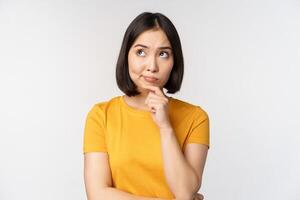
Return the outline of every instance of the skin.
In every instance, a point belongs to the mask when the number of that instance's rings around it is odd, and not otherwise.
[[[134,97],[123,96],[126,103],[135,108],[152,112],[153,119],[160,128],[161,137],[164,160],[164,166],[168,169],[165,174],[169,184],[172,188],[177,200],[200,200],[204,199],[203,195],[193,191],[188,192],[188,196],[178,190],[178,183],[182,183],[186,190],[189,188],[195,188],[195,175],[197,172],[197,177],[201,177],[204,166],[206,156],[207,148],[199,144],[188,144],[185,149],[183,155],[176,139],[169,120],[168,111],[168,98],[163,92],[163,87],[167,81],[173,66],[173,56],[170,49],[159,49],[160,46],[171,46],[164,32],[160,30],[150,30],[141,34],[137,39],[130,50],[128,58],[130,77],[137,86],[141,94]],[[85,154],[85,181],[88,198],[92,200],[101,199],[116,199],[163,200],[160,198],[151,198],[134,195],[117,189],[112,186],[112,180],[108,157],[108,153],[96,152],[90,152]],[[154,83],[150,83],[142,79],[144,75],[157,77],[159,79]],[[135,47],[136,43],[149,47],[147,48]],[[174,173],[179,176],[174,180]]]
[[[129,74],[131,79],[136,85],[138,90],[142,94],[132,97],[124,95],[124,101],[131,106],[141,110],[150,111],[153,119],[162,133],[172,129],[168,113],[168,109],[169,97],[166,96],[163,91],[163,87],[168,80],[174,64],[174,60],[170,43],[164,32],[160,29],[154,29],[143,32],[136,40],[130,49],[128,55]],[[149,76],[159,78],[156,82],[152,83],[145,81],[144,76]],[[195,193],[192,199],[195,200],[200,200],[204,199],[203,194]],[[162,50],[161,47],[167,47]]]
[[[125,101],[130,105],[136,108],[143,110],[151,111],[151,109],[145,102],[149,94],[150,93],[151,99],[162,97],[161,100],[165,99],[165,100],[169,99],[163,93],[159,95],[155,94],[153,90],[151,95],[150,91],[152,90],[146,86],[153,86],[157,87],[162,91],[163,87],[168,80],[170,74],[172,70],[174,61],[171,46],[169,41],[167,37],[164,32],[160,29],[156,30],[149,30],[142,33],[136,40],[130,49],[128,54],[128,58],[129,74],[131,79],[136,85],[138,90],[142,94],[132,97],[125,95],[124,97]],[[144,76],[149,76],[159,78],[155,83],[150,83],[144,80]],[[167,47],[170,49],[159,49],[159,47]],[[147,47],[138,46],[140,45],[146,46]]]

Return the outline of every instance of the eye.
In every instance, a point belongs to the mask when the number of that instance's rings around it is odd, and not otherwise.
[[[169,57],[169,53],[165,51],[160,52],[160,55],[164,54],[166,55],[162,57],[166,58]]]
[[[139,49],[139,51],[138,49],[136,54],[139,56],[145,56],[140,54],[142,53],[146,54],[145,53],[143,49]]]

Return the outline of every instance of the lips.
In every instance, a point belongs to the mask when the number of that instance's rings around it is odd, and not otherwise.
[[[154,77],[147,76],[143,76],[144,80],[151,83],[155,83],[158,79]]]

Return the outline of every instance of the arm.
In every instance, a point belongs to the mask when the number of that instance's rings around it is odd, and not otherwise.
[[[160,129],[161,137],[161,141],[163,157],[164,169],[167,182],[171,190],[177,199],[184,200],[191,200],[200,188],[202,180],[202,175],[204,167],[207,154],[208,147],[204,145],[198,144],[187,144],[183,154],[177,140],[174,132],[172,128]]]
[[[187,146],[188,149],[185,149],[185,154],[182,153],[180,145],[179,145],[176,137],[174,131],[170,122],[168,106],[169,101],[166,97],[160,87],[149,85],[144,85],[144,83],[142,87],[147,89],[150,91],[147,96],[145,103],[149,108],[152,113],[152,118],[159,128],[160,131],[161,141],[163,162],[164,166],[164,171],[166,178],[166,180],[171,190],[177,199],[184,200],[190,200],[196,197],[197,199],[197,191],[200,189],[202,177],[202,173],[206,158],[208,147],[204,145],[197,144],[196,147],[189,144]]]
[[[150,198],[138,196],[133,195],[117,189],[112,187],[112,181],[110,168],[108,160],[108,154],[103,152],[94,152],[90,153],[84,153],[84,178],[86,191],[88,200],[163,200],[159,198]]]

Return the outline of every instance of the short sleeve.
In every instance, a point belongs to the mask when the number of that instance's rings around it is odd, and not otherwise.
[[[210,143],[210,137],[209,122],[209,118],[206,112],[203,110],[198,106],[196,106],[193,117],[193,120],[188,137],[186,141],[186,143],[197,143],[207,145],[209,149]]]
[[[102,110],[99,106],[100,105],[94,105],[92,109],[88,112],[85,123],[84,134],[83,149],[83,153],[90,152],[107,152],[105,141],[105,131],[104,118],[104,114]]]

